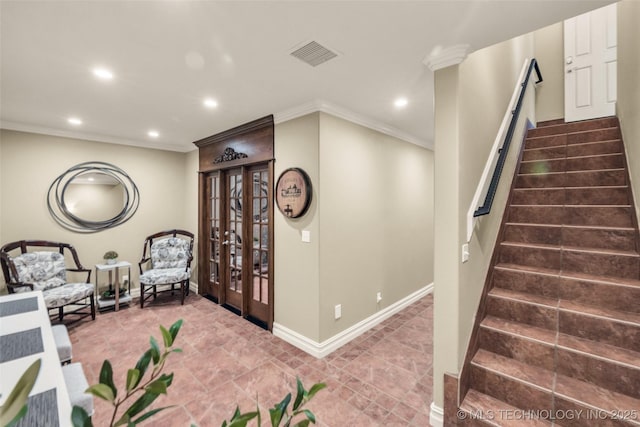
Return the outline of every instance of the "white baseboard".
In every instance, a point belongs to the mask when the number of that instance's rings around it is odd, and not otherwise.
[[[444,413],[443,409],[436,405],[433,401],[430,406],[429,424],[433,427],[442,427],[444,419]]]
[[[317,342],[303,335],[276,322],[273,323],[272,334],[278,337],[311,355],[321,359],[364,333],[433,291],[433,282],[415,292],[361,321],[345,330],[322,342]]]

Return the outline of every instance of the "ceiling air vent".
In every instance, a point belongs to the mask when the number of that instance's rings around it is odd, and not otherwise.
[[[337,56],[337,53],[334,52],[314,41],[305,44],[301,47],[291,52],[291,55],[314,67],[319,65]]]

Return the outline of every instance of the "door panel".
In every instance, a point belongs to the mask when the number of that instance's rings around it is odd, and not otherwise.
[[[565,121],[569,122],[574,121],[614,115],[617,88],[616,75],[617,56],[616,15],[616,5],[614,4],[565,21],[564,25],[565,55]]]
[[[220,172],[215,172],[207,176],[206,187],[206,191],[208,196],[207,213],[206,217],[208,222],[208,245],[207,249],[208,267],[208,275],[205,292],[204,293],[212,296],[218,302],[220,297],[221,267],[221,259],[220,255],[221,241],[221,233],[220,229],[221,223],[221,193]]]
[[[243,199],[242,194],[243,178],[241,169],[235,169],[227,172],[227,188],[226,197],[227,201],[226,220],[224,230],[224,239],[222,243],[225,247],[226,258],[228,267],[225,273],[227,285],[225,289],[225,303],[242,312],[243,272],[243,263],[242,250],[243,234],[242,230],[243,220]]]
[[[252,245],[251,252],[251,290],[247,305],[248,310],[247,315],[267,325],[270,323],[270,302],[271,279],[270,275],[271,265],[270,224],[272,220],[270,174],[269,167],[265,166],[250,169],[250,173],[252,185],[251,198],[251,227],[249,228]]]

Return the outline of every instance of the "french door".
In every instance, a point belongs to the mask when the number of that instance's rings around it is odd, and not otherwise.
[[[267,163],[220,170],[206,174],[207,214],[209,240],[205,251],[208,261],[208,282],[205,286],[205,291],[221,304],[248,319],[266,328],[271,330],[273,299],[273,278],[271,273],[273,264],[273,245],[272,166],[272,162]]]

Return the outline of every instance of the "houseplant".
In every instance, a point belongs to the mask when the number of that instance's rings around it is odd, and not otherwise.
[[[103,255],[103,259],[104,259],[106,264],[115,264],[117,261],[118,253],[112,250],[109,251],[108,251]]]

